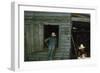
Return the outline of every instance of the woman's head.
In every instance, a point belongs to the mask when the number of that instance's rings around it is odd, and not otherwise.
[[[53,32],[52,31],[51,36],[56,36],[55,32]]]

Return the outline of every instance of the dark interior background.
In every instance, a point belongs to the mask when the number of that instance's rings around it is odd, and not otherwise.
[[[86,22],[80,22],[76,21],[78,22],[74,21],[72,23],[72,33],[71,46],[71,58],[74,59],[72,58],[77,58],[77,53],[76,55],[79,45],[80,47],[81,42],[86,48],[85,50],[87,53],[87,57],[90,57],[90,23]],[[76,52],[76,53],[75,54],[75,52]]]

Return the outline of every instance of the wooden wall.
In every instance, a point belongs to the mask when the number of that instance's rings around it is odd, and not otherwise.
[[[42,34],[44,34],[43,30],[44,32],[44,27],[42,26],[47,25],[59,25],[59,44],[55,54],[55,59],[66,59],[70,58],[70,53],[71,43],[71,39],[70,41],[71,37],[71,17],[70,13],[58,13],[50,12],[52,13],[48,12],[39,12],[25,11],[24,14],[24,29],[25,35],[24,33],[25,41],[25,59],[26,59],[30,56],[32,52],[41,51],[43,50],[43,44],[44,38],[43,40],[44,35]]]

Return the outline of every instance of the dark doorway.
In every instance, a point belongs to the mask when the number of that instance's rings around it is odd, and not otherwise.
[[[44,25],[44,40],[49,37],[50,37],[52,32],[55,32],[57,40],[57,44],[56,48],[58,48],[58,44],[59,36],[59,25]],[[45,43],[44,44],[44,48],[47,47]]]
[[[90,57],[90,23],[88,22],[83,22],[73,21],[72,24],[72,32],[71,36],[72,34],[71,43],[71,57],[72,59],[76,59],[78,55],[77,56],[78,50],[78,48],[81,43],[85,45],[84,46],[87,48],[85,50],[87,54],[87,57]]]

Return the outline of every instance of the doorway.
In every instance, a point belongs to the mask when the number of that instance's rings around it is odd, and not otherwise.
[[[58,48],[59,35],[59,25],[44,25],[44,40],[51,36],[51,33],[54,32],[55,32],[57,40],[57,43],[56,48]],[[44,41],[44,48],[48,47],[47,46]]]

